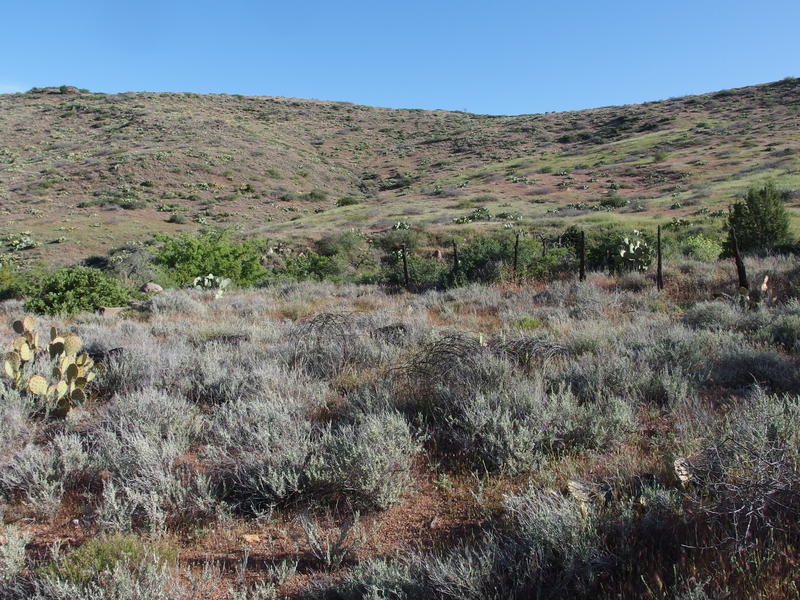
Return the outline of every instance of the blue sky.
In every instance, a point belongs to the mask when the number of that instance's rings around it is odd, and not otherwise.
[[[69,84],[101,92],[140,91],[182,91],[287,96],[349,101],[362,104],[412,108],[437,108],[496,114],[512,114],[555,111],[640,102],[765,82],[800,75],[800,0],[665,0],[527,1],[403,1],[273,2],[268,0],[188,1],[5,0],[0,7],[0,93],[22,91],[34,86]]]

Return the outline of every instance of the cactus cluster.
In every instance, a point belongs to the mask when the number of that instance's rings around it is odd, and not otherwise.
[[[646,270],[652,261],[652,249],[642,237],[640,231],[634,230],[634,237],[624,237],[619,252],[621,259],[621,264],[622,270],[627,271],[635,270],[642,271]]]
[[[10,350],[4,355],[3,370],[14,388],[34,394],[55,404],[51,415],[64,418],[73,406],[85,401],[87,385],[96,377],[93,371],[94,362],[86,352],[80,353],[82,342],[77,335],[70,333],[59,333],[54,326],[50,331],[50,341],[46,348],[41,346],[39,336],[35,329],[35,319],[30,316],[13,322],[12,326],[18,337],[13,340]],[[37,358],[48,356],[52,364],[51,379],[38,374],[25,376],[26,365],[33,363]]]
[[[219,277],[209,273],[208,275],[196,277],[193,281],[193,285],[196,289],[205,290],[216,290],[215,298],[220,298],[231,283],[231,279],[223,277]]]

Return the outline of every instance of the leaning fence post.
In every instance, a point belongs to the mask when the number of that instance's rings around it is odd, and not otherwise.
[[[407,291],[409,290],[410,284],[407,257],[407,251],[406,246],[404,243],[401,247],[401,253],[403,265],[404,285]]]
[[[662,248],[661,225],[658,225],[657,232],[657,265],[656,280],[657,288],[660,292],[664,288],[663,273],[662,252]]]
[[[745,265],[741,256],[734,228],[730,228],[730,234],[731,238],[739,285],[740,290],[743,289],[749,294],[749,285],[747,277]]]

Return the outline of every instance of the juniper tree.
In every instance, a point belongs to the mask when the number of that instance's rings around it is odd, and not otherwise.
[[[768,184],[761,188],[750,188],[743,201],[737,201],[730,209],[728,219],[728,230],[734,229],[740,252],[758,252],[769,251],[776,247],[790,242],[788,211],[783,204],[781,192],[775,188],[773,184]],[[729,234],[725,249],[727,255],[734,255],[733,236]]]

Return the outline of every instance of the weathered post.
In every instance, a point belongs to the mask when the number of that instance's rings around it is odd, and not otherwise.
[[[738,281],[740,290],[743,289],[749,293],[749,285],[747,277],[745,265],[741,256],[734,228],[730,228],[730,233],[733,249],[734,256],[737,272]]]
[[[658,225],[657,232],[657,267],[656,280],[657,288],[660,292],[664,288],[663,273],[662,252],[662,248],[661,225]]]
[[[452,240],[453,254],[453,260],[452,273],[454,281],[458,274],[459,268],[459,263],[458,250],[457,243],[455,239]]]
[[[403,264],[404,284],[407,291],[408,291],[410,287],[410,283],[408,267],[407,256],[407,251],[406,246],[404,243],[401,247],[401,252]]]
[[[520,233],[518,230],[515,234],[515,240],[513,258],[513,276],[516,281],[518,270],[518,259],[519,253]]]
[[[586,281],[586,277],[585,244],[585,232],[581,229],[579,240],[579,281]]]

